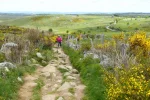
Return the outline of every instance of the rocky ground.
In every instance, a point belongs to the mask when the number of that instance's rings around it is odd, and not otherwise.
[[[61,48],[53,48],[54,54],[54,59],[50,61],[48,65],[44,67],[39,67],[33,75],[26,75],[24,78],[24,83],[20,89],[19,92],[19,100],[31,100],[32,98],[32,94],[33,88],[38,84],[34,81],[37,80],[38,78],[42,78],[44,85],[41,90],[41,96],[42,100],[82,100],[82,99],[84,95],[84,90],[85,86],[81,83],[80,79],[80,75],[78,71],[72,67],[71,63],[70,65],[69,57],[66,55],[64,53]]]

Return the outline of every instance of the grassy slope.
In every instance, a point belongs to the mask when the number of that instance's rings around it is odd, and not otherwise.
[[[72,15],[49,15],[49,16],[44,18],[37,21],[34,21],[32,20],[33,16],[27,16],[23,18],[21,18],[10,20],[3,22],[1,22],[1,24],[8,25],[13,25],[25,27],[34,28],[38,27],[43,30],[49,30],[47,29],[52,28],[57,34],[57,32],[61,33],[65,33],[67,29],[68,30],[70,31],[79,30],[86,30],[90,28],[91,29],[95,30],[95,29],[97,26],[104,27],[109,24],[109,23],[114,21],[114,19],[109,16],[92,16],[82,15],[78,16]]]
[[[150,32],[150,26],[149,28],[150,24],[150,18],[128,18],[122,17],[120,21],[113,27],[118,28],[120,27],[121,29],[129,31],[133,31],[137,28],[141,30],[143,30],[149,32]],[[128,25],[126,24],[129,23]]]
[[[115,19],[119,19],[118,23],[113,27],[118,28],[120,27],[123,30],[125,30],[129,32],[131,31],[135,31],[136,28],[149,32],[150,32],[150,26],[149,28],[150,22],[150,18],[132,18],[132,21],[130,17],[115,17],[107,16],[89,15],[78,15],[80,16],[72,15],[49,15],[40,19],[33,21],[34,18],[39,17],[34,15],[32,16],[24,16],[18,17],[20,16],[14,17],[5,16],[0,16],[0,24],[9,25],[13,25],[30,28],[37,28],[37,27],[42,30],[49,30],[51,27],[56,34],[66,33],[67,29],[70,33],[78,30],[82,30],[82,33],[90,33],[95,34],[100,33],[104,33],[107,35],[117,34],[121,32],[112,32],[106,29],[105,27],[109,25],[111,23],[115,21]],[[126,24],[129,23],[129,25]]]

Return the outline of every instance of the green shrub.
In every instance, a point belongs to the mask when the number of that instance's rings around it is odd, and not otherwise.
[[[80,50],[81,52],[90,50],[91,49],[91,45],[90,40],[85,40],[87,41],[82,41]]]

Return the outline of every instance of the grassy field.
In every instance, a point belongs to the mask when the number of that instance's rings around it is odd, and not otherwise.
[[[4,20],[3,17],[0,17],[0,24],[5,25],[12,25],[24,27],[31,28],[37,28],[37,27],[42,30],[47,30],[51,28],[52,28],[55,33],[66,33],[67,29],[70,33],[71,32],[78,30],[82,30],[86,32],[91,32],[98,33],[106,31],[105,26],[109,25],[109,23],[114,22],[114,18],[113,18],[110,16],[105,16],[87,15],[48,15],[46,16],[26,16],[19,18],[11,18],[8,20]]]
[[[38,29],[47,31],[49,29],[53,29],[53,32],[57,34],[65,34],[68,29],[69,34],[70,33],[76,32],[81,33],[97,34],[104,33],[108,35],[117,34],[121,32],[121,31],[128,32],[132,32],[138,30],[143,30],[149,33],[150,31],[150,18],[148,17],[137,17],[135,18],[131,16],[132,17],[123,16],[121,17],[109,15],[68,15],[38,15],[14,16],[10,15],[12,16],[4,15],[6,16],[0,16],[0,25],[12,25],[24,27],[29,28],[38,28]],[[113,28],[117,30],[118,31],[113,32],[109,30],[106,29],[106,26],[110,26]],[[117,19],[117,23],[116,24],[112,24],[116,21]]]
[[[143,30],[147,32],[150,32],[150,17],[148,18],[140,18],[142,17],[136,18],[129,18],[123,17],[119,19],[118,23],[114,25],[114,28],[120,28],[124,31],[129,31],[127,32],[138,30]]]

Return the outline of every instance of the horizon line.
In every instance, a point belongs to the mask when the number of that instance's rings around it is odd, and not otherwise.
[[[133,13],[137,14],[141,13],[146,14],[150,14],[150,12],[85,12],[87,11],[83,12],[85,11],[81,12],[78,11],[68,12],[63,11],[65,12],[53,11],[49,11],[51,12],[45,11],[47,12],[41,11],[0,11],[0,13],[6,13],[10,14],[8,13],[12,14],[10,13],[14,14],[12,13],[16,14],[14,13],[18,14],[16,13],[21,14],[110,14],[123,13]]]

